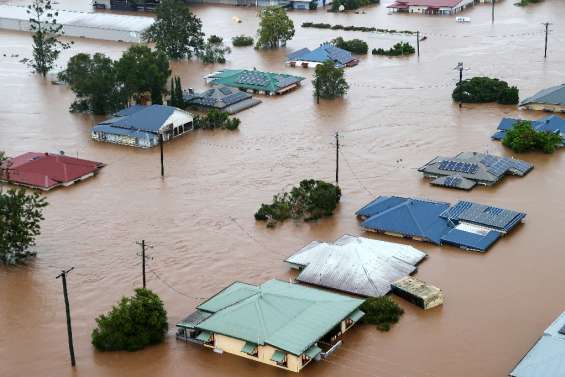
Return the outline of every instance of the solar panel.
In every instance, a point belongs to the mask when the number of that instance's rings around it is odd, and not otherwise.
[[[447,177],[444,182],[444,186],[449,187],[458,187],[462,180],[458,177]]]
[[[236,103],[251,97],[249,94],[242,92],[238,92],[227,96],[222,99],[225,104],[229,106]]]
[[[506,173],[508,169],[512,168],[513,162],[510,160],[501,158],[495,163],[487,169],[488,172],[496,176],[500,176]]]
[[[495,163],[499,160],[499,158],[495,156],[486,154],[480,162],[484,165],[488,167],[492,166]]]
[[[226,87],[221,87],[217,89],[222,93],[222,94],[227,96],[228,95],[232,94],[232,90],[230,88]]]
[[[464,173],[469,174],[475,174],[479,168],[477,164],[462,162],[446,160],[441,161],[438,167],[441,170],[451,171]]]
[[[524,173],[528,172],[531,168],[532,166],[529,164],[523,161],[519,160],[511,160],[512,162],[512,168],[519,171],[519,172]]]

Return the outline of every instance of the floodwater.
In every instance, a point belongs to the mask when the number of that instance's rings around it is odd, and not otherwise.
[[[407,313],[388,334],[361,326],[346,335],[343,347],[327,361],[310,365],[302,374],[313,377],[505,376],[565,306],[565,257],[560,236],[565,220],[565,154],[519,156],[535,164],[535,168],[526,178],[508,178],[496,188],[477,188],[469,193],[431,187],[415,169],[436,156],[471,151],[511,154],[490,138],[502,116],[540,117],[544,114],[516,110],[513,106],[483,105],[458,107],[449,96],[459,73],[453,69],[461,60],[468,69],[464,76],[484,75],[501,78],[519,87],[522,98],[542,88],[565,81],[565,4],[560,0],[547,0],[542,4],[520,9],[507,0],[496,5],[496,24],[490,25],[490,5],[479,5],[463,14],[472,18],[471,24],[456,24],[453,17],[388,15],[384,4],[367,8],[365,15],[299,11],[290,12],[297,26],[297,36],[283,49],[262,52],[249,48],[234,49],[225,67],[247,67],[305,75],[304,87],[282,97],[262,98],[264,103],[239,115],[243,123],[238,131],[197,131],[165,146],[166,179],[159,177],[159,150],[141,150],[94,142],[89,137],[90,127],[101,119],[67,112],[74,95],[65,87],[52,85],[33,75],[18,59],[32,54],[29,34],[0,31],[0,148],[13,155],[29,151],[58,151],[108,163],[97,177],[73,187],[48,193],[49,206],[36,249],[39,255],[28,266],[0,269],[0,376],[168,376],[288,376],[292,373],[175,341],[173,326],[201,301],[236,280],[259,283],[271,278],[287,279],[294,277],[282,260],[312,240],[333,240],[348,232],[391,241],[406,242],[430,254],[415,276],[443,288],[447,299],[443,307],[426,312],[395,297]],[[361,232],[353,212],[377,195],[409,195],[451,201],[466,199],[528,212],[527,222],[484,255]],[[307,20],[423,31],[429,38],[421,43],[421,56],[395,59],[367,56],[345,74],[352,88],[345,99],[316,104],[312,95],[311,70],[284,67],[284,56],[292,50],[315,46],[338,35],[366,39],[371,47],[389,47],[401,37],[299,28]],[[89,344],[95,318],[141,284],[141,268],[136,241],[143,239],[150,243],[148,285],[164,299],[172,327],[165,343],[136,353],[99,353]],[[334,179],[335,154],[333,142],[336,129],[341,132],[340,184],[344,196],[335,216],[313,224],[290,221],[272,230],[252,217],[261,202],[305,178]],[[256,9],[204,6],[193,9],[202,18],[205,32],[218,34],[229,40],[235,34],[253,34],[257,27]],[[61,281],[54,279],[61,269],[72,267],[69,284],[77,366],[74,371],[69,365]],[[60,65],[77,52],[103,52],[117,59],[127,44],[80,39],[61,56]],[[201,76],[219,67],[184,61],[173,64],[174,73],[182,78],[184,87],[204,88]],[[89,11],[89,0],[62,0],[58,7]],[[548,60],[543,59],[543,25],[552,21]],[[240,25],[233,22],[233,15],[242,18]]]

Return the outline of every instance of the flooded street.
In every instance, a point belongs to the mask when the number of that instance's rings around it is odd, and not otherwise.
[[[429,254],[415,276],[443,289],[447,300],[442,307],[426,312],[394,296],[406,313],[388,334],[363,325],[344,336],[344,346],[328,360],[313,364],[301,373],[309,377],[363,376],[368,377],[495,377],[507,375],[555,317],[565,309],[565,255],[560,234],[565,223],[565,153],[519,155],[536,166],[526,178],[508,178],[494,188],[479,187],[468,193],[430,186],[416,169],[437,155],[454,155],[462,151],[488,152],[510,156],[511,152],[489,138],[503,116],[538,118],[546,115],[493,104],[456,106],[450,96],[459,74],[454,68],[460,60],[469,68],[464,77],[484,75],[499,78],[519,87],[522,99],[545,87],[565,83],[565,1],[547,0],[542,4],[520,9],[507,0],[496,5],[496,23],[491,25],[491,4],[479,5],[464,13],[473,22],[458,25],[452,16],[388,15],[385,7],[393,0],[383,0],[381,5],[366,8],[366,14],[335,14],[322,11],[291,11],[297,34],[287,47],[274,51],[257,51],[252,48],[234,48],[225,66],[206,66],[192,60],[172,63],[174,74],[181,76],[184,88],[204,89],[203,75],[219,68],[254,68],[306,76],[303,87],[281,97],[259,97],[264,103],[237,115],[243,121],[238,132],[199,130],[165,145],[165,180],[159,176],[159,150],[141,150],[91,141],[90,128],[102,118],[67,112],[74,93],[36,77],[18,60],[31,56],[31,35],[0,30],[0,148],[11,156],[30,151],[64,151],[69,155],[108,163],[98,176],[76,186],[47,193],[48,205],[36,249],[39,255],[27,266],[12,268],[0,267],[0,377],[56,376],[281,377],[292,373],[174,340],[174,325],[200,302],[236,280],[257,284],[274,277],[285,280],[295,276],[282,261],[311,240],[334,240],[345,233],[409,244]],[[353,213],[376,196],[393,194],[449,201],[464,199],[527,212],[526,223],[483,255],[430,244],[363,233]],[[286,54],[303,47],[314,47],[337,36],[365,39],[371,47],[388,47],[407,38],[389,35],[300,28],[303,21],[417,30],[429,37],[421,43],[421,58],[362,57],[359,65],[345,71],[351,90],[343,100],[315,102],[311,82],[313,70],[285,67]],[[168,312],[170,329],[166,343],[134,353],[95,351],[89,340],[95,318],[142,284],[138,241],[144,239],[155,247],[150,250],[148,286],[163,298]],[[341,131],[340,185],[344,194],[336,215],[314,224],[289,221],[272,230],[252,217],[262,201],[308,177],[334,181],[335,158],[334,133]],[[258,22],[255,9],[198,5],[192,9],[202,20],[205,34],[218,34],[228,41],[237,34],[255,35]],[[69,366],[63,294],[58,272],[74,265],[69,284],[77,367],[74,371]],[[101,52],[117,59],[128,44],[80,39],[61,56],[60,67],[74,54]],[[59,8],[91,10],[88,0],[60,0]],[[543,60],[544,22],[553,22],[547,62]]]

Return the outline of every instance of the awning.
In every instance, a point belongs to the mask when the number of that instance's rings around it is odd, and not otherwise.
[[[210,332],[206,331],[202,331],[196,338],[198,340],[204,342],[208,342],[212,339],[212,335]]]
[[[356,309],[349,317],[354,323],[358,322],[365,314],[364,312],[359,309]]]
[[[250,342],[246,342],[242,349],[241,350],[242,353],[251,354],[253,354],[257,347],[257,344]]]
[[[283,363],[286,355],[285,352],[278,350],[276,350],[273,355],[272,354],[271,360],[278,363]]]
[[[304,354],[311,359],[314,359],[317,355],[321,353],[322,350],[318,347],[318,346],[314,345],[307,350],[306,350]]]

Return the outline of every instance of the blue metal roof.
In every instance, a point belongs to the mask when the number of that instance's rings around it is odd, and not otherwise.
[[[536,131],[541,132],[549,132],[558,133],[561,135],[564,145],[565,143],[565,120],[555,115],[549,115],[549,116],[536,120],[531,121],[532,126]],[[508,130],[512,129],[521,119],[503,118],[499,124],[498,128],[496,133],[491,136],[492,139],[497,140],[502,140]]]
[[[451,230],[441,238],[442,243],[449,244],[467,249],[484,252],[488,250],[501,236],[501,233],[494,231],[490,231],[484,235],[460,230],[455,228]]]
[[[175,112],[176,108],[162,105],[153,105],[149,106],[135,105],[115,113],[115,117],[103,122],[99,123],[99,125],[110,125],[114,128],[120,128],[145,131],[157,133],[164,124],[167,119]]]
[[[509,375],[513,377],[565,377],[565,335],[559,333],[558,329],[565,325],[565,311],[552,324],[544,333],[544,334],[518,364]]]
[[[97,133],[114,134],[112,135],[128,136],[133,138],[142,139],[146,139],[157,138],[153,133],[146,131],[130,129],[123,128],[117,127],[112,127],[111,125],[103,124],[99,124],[92,129],[93,132]]]
[[[324,63],[326,61],[332,61],[340,65],[344,65],[355,59],[350,52],[335,46],[329,43],[324,43],[314,50],[310,50],[306,48],[299,50],[288,55],[288,60],[297,60]]]

